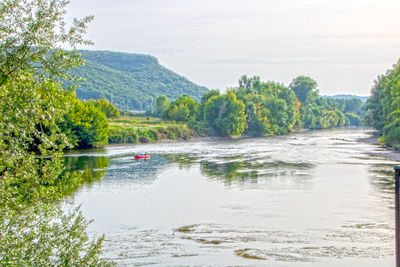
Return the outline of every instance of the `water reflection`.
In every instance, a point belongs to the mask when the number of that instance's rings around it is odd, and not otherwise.
[[[80,171],[84,173],[83,177],[84,177],[86,183],[90,183],[94,181],[97,181],[101,179],[106,175],[109,164],[109,157],[96,157],[84,156],[76,157],[68,156],[64,158],[64,164],[67,172]]]
[[[135,160],[132,154],[127,156],[119,157],[115,156],[110,158],[110,166],[108,170],[107,176],[103,180],[105,186],[111,186],[117,185],[118,187],[123,186],[129,186],[148,185],[152,183],[157,179],[157,175],[165,170],[168,166],[168,160],[164,156],[156,155],[152,155],[150,160]]]
[[[374,187],[375,191],[380,198],[384,199],[387,205],[394,208],[393,196],[395,187],[394,174],[394,168],[395,164],[387,164],[379,163],[377,164],[373,164],[369,169],[369,179],[372,186]]]
[[[201,173],[205,176],[215,180],[219,180],[223,182],[227,185],[231,185],[235,181],[245,182],[247,181],[251,183],[257,182],[257,179],[265,177],[275,177],[288,174],[301,176],[305,173],[301,170],[310,170],[314,165],[309,163],[301,162],[274,161],[269,159],[269,157],[248,157],[246,158],[242,155],[224,155],[213,158],[203,155],[177,154],[165,155],[165,157],[172,163],[177,163],[180,169],[188,169],[196,165],[200,165]]]
[[[337,129],[326,131],[316,131],[278,137],[240,140],[198,141],[182,143],[109,147],[103,151],[95,151],[92,158],[89,152],[82,153],[81,161],[74,159],[67,164],[72,168],[88,168],[101,172],[104,177],[76,193],[76,202],[82,202],[85,214],[94,219],[93,232],[106,234],[105,248],[106,256],[122,265],[139,265],[154,264],[170,266],[266,266],[342,266],[343,259],[349,260],[347,266],[392,266],[393,244],[393,165],[397,163],[381,157],[377,146],[356,142],[359,137],[367,136],[367,132],[359,129]],[[135,161],[132,156],[141,151],[152,153],[151,161]]]
[[[314,165],[307,163],[302,163],[278,161],[269,161],[269,159],[263,161],[259,158],[251,159],[245,159],[242,155],[234,156],[224,156],[212,158],[202,155],[180,154],[153,155],[150,160],[134,160],[132,155],[119,157],[93,156],[71,156],[65,157],[65,164],[67,171],[84,171],[88,183],[105,178],[104,182],[117,183],[126,183],[149,184],[155,181],[158,174],[166,170],[172,164],[177,164],[179,169],[189,169],[195,166],[199,166],[202,174],[211,179],[222,182],[227,185],[231,185],[234,181],[244,183],[246,182],[253,183],[257,182],[259,178],[274,177],[288,174],[302,176],[302,171],[311,169]]]

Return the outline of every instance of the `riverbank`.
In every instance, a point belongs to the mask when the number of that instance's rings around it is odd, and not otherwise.
[[[382,144],[378,141],[378,137],[372,136],[371,137],[361,138],[357,140],[358,142],[362,143],[366,143],[378,146],[379,146],[386,151],[380,152],[372,152],[368,153],[369,155],[374,156],[384,157],[384,158],[395,161],[400,161],[400,152],[393,149],[389,147]]]
[[[148,117],[130,117],[127,116],[116,119],[110,119],[109,122],[110,126],[109,141],[108,146],[112,146],[124,144],[136,144],[159,143],[168,143],[194,141],[214,141],[230,139],[239,139],[250,138],[247,136],[233,136],[223,137],[217,136],[201,135],[192,129],[189,128],[186,123],[178,123],[171,121],[165,121],[160,118]],[[385,146],[378,141],[378,137],[373,136],[372,132],[370,137],[361,138],[357,139],[357,142],[370,144],[382,147],[385,151],[380,153],[372,152],[368,155],[383,157],[395,161],[400,161],[400,152],[394,150],[389,147]],[[296,130],[296,132],[309,131],[304,129]]]
[[[116,119],[109,119],[109,130],[108,142],[109,144],[152,143],[166,140],[189,139],[193,137],[199,137],[198,133],[187,127],[186,123],[179,123],[171,121],[164,121],[160,118],[146,117],[130,117],[127,116]]]
[[[218,141],[232,139],[241,139],[250,138],[247,136],[230,136],[226,137],[216,136],[199,135],[185,124],[169,121],[165,122],[158,118],[124,117],[116,120],[110,120],[110,128],[113,129],[109,139],[113,140],[106,146],[113,146],[134,144],[163,143],[188,142],[205,141]],[[372,132],[370,137],[361,138],[357,139],[357,142],[370,144],[381,147],[384,150],[379,152],[373,152],[367,153],[371,156],[383,157],[390,160],[396,161],[400,161],[400,152],[393,149],[382,144],[378,141],[378,137],[373,136]],[[310,131],[306,129],[295,130],[297,132]]]
[[[172,121],[166,121],[161,119],[161,118],[137,116],[125,116],[115,119],[109,119],[109,127],[110,129],[108,139],[108,145],[135,144],[160,143],[168,143],[186,141],[190,140],[191,141],[210,141],[236,139],[245,139],[250,137],[246,135],[234,136],[217,136],[206,134],[207,130],[195,130],[189,127],[187,123],[180,123]]]

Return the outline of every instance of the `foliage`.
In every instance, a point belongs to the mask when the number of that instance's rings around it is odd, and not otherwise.
[[[357,98],[349,98],[347,99],[334,99],[335,104],[338,109],[339,109],[344,113],[352,113],[356,114],[361,117],[365,116],[365,106],[361,99]]]
[[[371,90],[371,96],[367,102],[367,114],[365,119],[366,123],[376,129],[382,137],[383,142],[388,145],[396,148],[400,148],[400,60],[393,68],[387,71],[386,74],[379,76]]]
[[[360,126],[362,118],[365,113],[365,106],[359,98],[339,98],[321,97],[317,88],[317,84],[311,77],[301,76],[294,79],[289,87],[275,82],[262,82],[258,76],[249,77],[244,74],[239,81],[239,87],[229,90],[227,94],[223,95],[217,90],[212,90],[203,95],[199,104],[186,95],[182,95],[163,112],[163,119],[188,122],[188,126],[199,134],[234,135],[245,134],[251,136],[278,135],[287,133],[296,128],[321,129],[353,125]],[[242,113],[241,105],[245,105]]]
[[[362,122],[361,117],[354,113],[345,113],[345,115],[348,120],[348,124],[345,125],[362,126]]]
[[[360,126],[359,122],[354,116],[350,115],[346,116],[345,113],[353,113],[357,116],[360,117],[364,115],[364,107],[362,101],[356,98],[340,99],[336,99],[328,97],[321,97],[318,93],[317,84],[312,78],[301,76],[294,79],[293,80],[289,87],[294,89],[301,103],[300,110],[300,122],[298,126],[310,129],[321,129],[345,126],[351,125]]]
[[[94,17],[88,16],[81,19],[74,19],[71,27],[66,29],[64,20],[65,10],[68,1],[62,0],[5,0],[0,3],[0,75],[1,75],[0,84],[4,83],[5,80],[17,77],[23,72],[28,71],[37,78],[52,77],[68,78],[65,71],[82,63],[78,54],[74,51],[64,51],[63,46],[68,45],[74,47],[77,45],[92,43],[82,38],[86,30],[86,26]]]
[[[215,96],[219,96],[220,94],[219,90],[210,90],[210,91],[204,94],[201,98],[201,99],[198,110],[197,119],[200,121],[204,120],[204,108],[207,102],[211,97]]]
[[[49,80],[39,83],[30,77],[22,77],[11,79],[1,86],[0,95],[1,99],[0,104],[0,165],[1,185],[0,192],[3,205],[17,208],[20,203],[32,203],[47,198],[46,193],[53,197],[63,191],[63,180],[58,177],[63,168],[58,164],[61,157],[61,151],[67,144],[65,137],[60,132],[56,122],[62,119],[64,105],[62,98],[66,95],[59,85]],[[31,151],[33,146],[38,151]],[[48,187],[42,185],[53,185]]]
[[[70,100],[71,104],[71,108],[68,113],[64,114],[64,118],[60,123],[61,131],[66,134],[73,146],[79,148],[90,147],[107,144],[108,136],[108,123],[106,115],[101,110],[96,107],[94,102],[90,101],[85,102],[74,97]]]
[[[171,101],[176,99],[183,94],[188,94],[196,100],[200,100],[200,96],[209,90],[204,87],[196,85],[184,77],[177,74],[159,64],[157,59],[151,56],[138,54],[103,51],[89,51],[81,50],[80,53],[86,64],[77,68],[74,68],[70,73],[77,76],[85,78],[77,90],[77,96],[81,99],[107,99],[121,109],[134,110],[153,110],[155,99],[161,95],[167,96]]]
[[[0,229],[5,229],[0,240],[0,264],[6,266],[105,266],[109,264],[100,259],[95,255],[100,253],[102,238],[92,243],[88,241],[88,237],[85,231],[88,223],[78,210],[67,213],[48,205],[37,205],[35,204],[24,209],[17,213],[11,210],[1,209],[0,215],[3,219],[0,222]]]
[[[181,122],[186,122],[190,120],[195,120],[198,110],[198,103],[188,95],[184,94],[185,95],[182,95],[176,100],[168,106],[168,108],[164,110],[163,115],[163,119],[176,120],[174,121]]]
[[[237,88],[236,93],[240,99],[244,102],[246,107],[245,112],[247,116],[247,128],[245,133],[252,136],[262,136],[268,134],[285,134],[293,129],[299,117],[299,105],[295,93],[289,88],[280,84],[272,82],[262,82],[257,76],[249,78],[243,75],[239,81],[239,88]]]
[[[56,81],[57,77],[66,78],[65,70],[81,63],[75,52],[65,52],[60,46],[88,43],[81,38],[91,17],[75,20],[71,29],[65,30],[64,15],[67,1],[57,0],[4,0],[0,4],[0,76],[0,179],[0,265],[11,266],[70,265],[101,265],[107,263],[99,259],[102,238],[95,241],[89,241],[86,232],[87,223],[77,210],[67,214],[57,203],[64,196],[76,190],[83,182],[83,176],[76,173],[65,172],[62,163],[62,150],[69,145],[66,136],[62,134],[58,125],[70,108],[70,93],[63,90]]]
[[[62,90],[60,86],[50,80],[45,80],[39,83],[30,77],[22,77],[11,79],[1,86],[0,96],[3,101],[0,102],[0,228],[1,239],[0,243],[0,264],[11,265],[29,265],[56,264],[60,262],[75,264],[82,262],[95,263],[99,261],[98,257],[101,241],[89,242],[84,230],[87,224],[78,212],[66,214],[57,206],[52,203],[77,189],[83,182],[82,176],[77,174],[64,173],[62,163],[62,149],[67,145],[66,138],[60,131],[57,124],[61,120],[66,107],[65,102],[67,92]],[[34,145],[38,151],[30,150]],[[73,243],[73,248],[67,245]],[[36,246],[36,241],[41,246]]]
[[[173,104],[168,110],[166,113],[167,115],[166,117],[169,119],[177,121],[177,122],[182,121],[188,121],[190,112],[189,107],[185,104]]]
[[[290,85],[290,87],[296,94],[298,98],[301,103],[305,103],[306,99],[310,97],[309,95],[313,93],[314,92],[318,93],[317,88],[317,82],[311,78],[306,76],[299,76],[295,78],[294,78]]]
[[[108,143],[112,144],[123,143],[137,143],[139,138],[135,130],[131,128],[113,127],[111,127],[110,130],[108,138]]]
[[[273,82],[262,82],[258,76],[249,77],[244,74],[239,81],[239,87],[229,90],[227,94],[223,95],[217,90],[213,90],[204,94],[198,106],[197,116],[191,111],[196,110],[196,102],[189,97],[184,95],[179,98],[168,107],[163,114],[163,119],[172,119],[178,121],[188,122],[188,126],[199,134],[236,135],[245,134],[251,136],[278,135],[288,133],[298,126],[310,129],[322,129],[352,125],[360,126],[361,119],[365,112],[364,106],[361,100],[357,98],[338,99],[320,96],[317,87],[317,83],[309,77],[302,76],[295,78],[289,87]],[[242,113],[241,105],[245,105]]]
[[[162,116],[164,111],[169,108],[170,102],[167,96],[163,95],[161,95],[156,98],[154,108],[154,115],[161,117]]]
[[[120,116],[119,110],[115,107],[112,103],[105,99],[98,99],[96,100],[92,100],[94,104],[95,107],[99,109],[105,114],[107,118],[119,118]]]
[[[186,139],[196,135],[195,132],[191,131],[186,125],[170,121],[163,121],[157,118],[152,118],[148,120],[141,117],[122,117],[119,119],[110,120],[110,131],[108,139],[108,143],[137,143],[146,140],[146,142],[153,142],[164,139],[177,139],[181,138]],[[141,139],[141,137],[145,137],[145,139]]]
[[[197,135],[202,136],[206,136],[211,134],[209,130],[207,122],[204,120],[199,121],[197,120],[192,120],[188,122],[187,126],[194,131]]]
[[[211,97],[207,102],[204,108],[204,117],[209,126],[213,128],[219,135],[241,135],[245,129],[246,124],[245,105],[241,100],[237,99],[236,95],[233,91],[229,91],[224,95],[216,95]]]

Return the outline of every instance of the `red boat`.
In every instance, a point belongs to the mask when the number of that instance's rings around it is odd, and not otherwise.
[[[146,154],[144,155],[135,155],[134,158],[135,160],[144,159],[150,159],[151,157],[151,155],[150,154]]]

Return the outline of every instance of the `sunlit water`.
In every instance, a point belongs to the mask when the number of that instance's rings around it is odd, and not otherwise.
[[[74,204],[81,204],[84,215],[89,219],[94,219],[89,231],[93,236],[106,235],[104,245],[105,257],[120,265],[203,266],[394,266],[394,247],[393,166],[397,163],[379,156],[385,150],[375,145],[357,142],[357,138],[368,137],[368,131],[360,129],[339,129],[297,133],[285,136],[236,140],[196,141],[143,145],[130,145],[112,146],[102,150],[79,151],[67,157],[68,166],[76,168],[91,168],[96,174],[97,180],[81,188],[73,197]],[[133,156],[140,152],[151,152],[151,161],[134,161]]]

